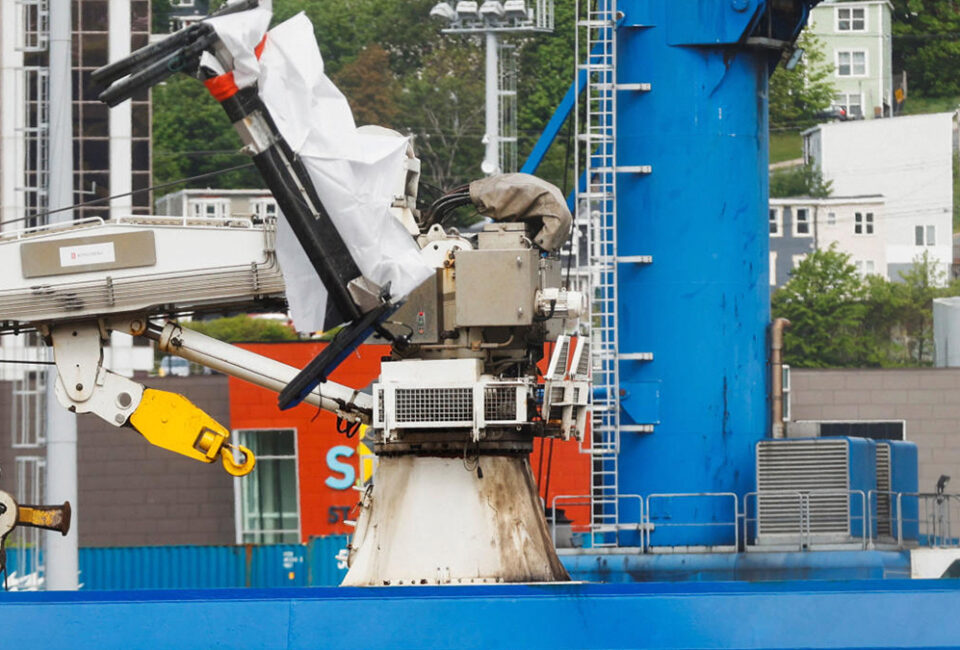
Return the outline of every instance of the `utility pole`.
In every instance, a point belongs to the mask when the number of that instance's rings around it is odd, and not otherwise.
[[[46,503],[70,502],[73,514],[70,533],[64,536],[56,532],[44,532],[46,590],[76,590],[78,586],[77,487],[77,416],[60,406],[55,393],[57,375],[56,366],[50,366],[47,377],[46,412],[47,432]],[[53,210],[73,205],[73,159],[71,25],[72,0],[50,0],[49,39],[49,86],[50,90],[48,208]],[[51,216],[51,221],[73,221],[72,209]]]

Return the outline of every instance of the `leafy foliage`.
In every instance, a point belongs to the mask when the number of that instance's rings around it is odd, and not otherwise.
[[[824,181],[821,170],[809,164],[776,171],[770,175],[770,196],[774,198],[781,198],[807,196],[817,198],[824,198],[829,196],[831,192],[832,181]]]
[[[249,158],[239,153],[241,142],[220,106],[196,80],[182,76],[176,76],[153,89],[153,123],[154,143],[153,152],[154,180],[157,184],[169,182],[248,163]],[[164,194],[187,187],[262,188],[264,183],[254,169],[248,168],[162,190]]]
[[[298,340],[296,332],[287,324],[269,319],[255,318],[245,315],[238,315],[206,321],[192,321],[181,323],[186,327],[216,339],[227,342],[286,341]]]
[[[372,44],[365,47],[354,60],[342,67],[332,80],[348,99],[357,125],[374,124],[391,128],[396,124],[400,114],[400,107],[398,103],[400,87],[389,65],[389,54],[378,44]]]
[[[960,94],[960,42],[956,39],[960,30],[960,5],[954,0],[894,0],[894,19],[892,27],[894,42],[894,70],[908,70],[910,90],[929,97],[938,97]]]
[[[771,129],[789,128],[796,129],[811,126],[817,122],[817,114],[825,110],[832,104],[836,91],[832,82],[833,76],[833,65],[827,62],[823,42],[811,33],[804,31],[798,40],[797,46],[804,49],[804,54],[801,60],[793,70],[787,70],[781,67],[770,77],[769,92],[769,112]]]
[[[772,295],[773,316],[788,318],[793,325],[785,332],[785,361],[794,367],[827,367],[844,366],[861,367],[930,365],[933,357],[932,302],[933,298],[960,295],[960,285],[956,281],[946,285],[943,273],[928,253],[918,256],[910,270],[901,273],[900,281],[890,282],[875,274],[862,278],[850,262],[850,256],[832,248],[811,253],[794,271],[788,283]]]
[[[865,342],[860,335],[861,324],[867,312],[865,287],[848,254],[831,249],[815,251],[802,261],[794,271],[788,283],[774,294],[772,304],[774,316],[788,318],[793,325],[785,331],[785,359],[790,365],[800,367],[819,367],[863,365],[867,357]]]

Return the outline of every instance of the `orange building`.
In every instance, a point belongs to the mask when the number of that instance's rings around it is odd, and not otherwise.
[[[229,384],[231,426],[241,441],[257,452],[260,465],[238,494],[238,541],[263,542],[307,541],[312,536],[351,533],[353,529],[342,522],[356,517],[352,511],[360,495],[354,489],[366,451],[358,437],[349,438],[337,432],[335,416],[304,404],[284,412],[277,408],[277,394],[231,377]],[[589,493],[590,456],[579,452],[577,442],[548,441],[536,440],[531,458],[532,473],[539,483],[541,496],[551,500],[557,495],[585,495]],[[331,374],[331,380],[351,387],[364,388],[378,377],[382,357],[388,354],[390,347],[383,345],[363,345]],[[243,348],[299,368],[304,366],[318,354],[326,344],[315,342],[240,344]],[[588,512],[586,507],[567,507],[567,515],[577,524],[586,523]],[[296,468],[296,472],[280,471],[279,463],[286,463]],[[369,469],[372,460],[362,464]]]

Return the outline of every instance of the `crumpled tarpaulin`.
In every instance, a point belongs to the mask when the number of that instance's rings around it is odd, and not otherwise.
[[[477,207],[479,213],[499,221],[526,221],[542,224],[533,241],[541,248],[549,252],[557,251],[568,239],[572,223],[572,217],[562,193],[553,185],[529,174],[513,173],[489,177],[471,182],[469,187],[470,199]]]
[[[411,236],[389,211],[398,177],[403,174],[407,137],[358,132],[348,102],[324,72],[324,65],[310,20],[302,12],[268,31],[259,59],[255,52],[270,22],[270,9],[267,1],[260,8],[208,20],[234,58],[234,81],[240,89],[257,83],[260,96],[286,142],[301,157],[320,198],[362,274],[383,288],[389,282],[392,301],[399,301],[426,280],[434,271],[420,258],[420,251]],[[287,297],[295,327],[302,332],[323,329],[327,293],[289,225],[282,218],[278,230],[277,251],[287,288]]]

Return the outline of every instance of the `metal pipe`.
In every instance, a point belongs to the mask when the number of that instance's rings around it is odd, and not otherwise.
[[[48,138],[49,152],[48,209],[59,209],[73,204],[73,154],[71,24],[72,0],[51,0],[49,7],[49,84],[50,112]],[[57,376],[56,366],[51,366],[47,376],[46,421],[46,503],[70,502],[76,512],[80,510],[77,497],[77,416],[61,407],[55,395]],[[47,590],[78,590],[78,544],[77,525],[65,537],[57,532],[44,532],[45,586]],[[73,222],[73,210],[67,210],[54,215],[50,221]]]
[[[486,31],[485,84],[485,157],[481,167],[484,174],[491,175],[499,173],[499,85],[498,38],[496,33],[492,31]]]
[[[161,351],[173,354],[231,376],[244,380],[272,391],[279,392],[299,373],[299,369],[183,327],[175,323],[167,323],[163,328],[158,344]],[[305,403],[333,412],[349,420],[370,423],[373,404],[372,396],[334,382],[327,381],[322,383],[304,399]]]
[[[783,330],[790,326],[791,322],[785,318],[778,318],[773,320],[771,327],[770,362],[771,370],[771,438],[785,438],[785,429],[783,421],[784,406],[783,401],[784,397],[783,384]]]

